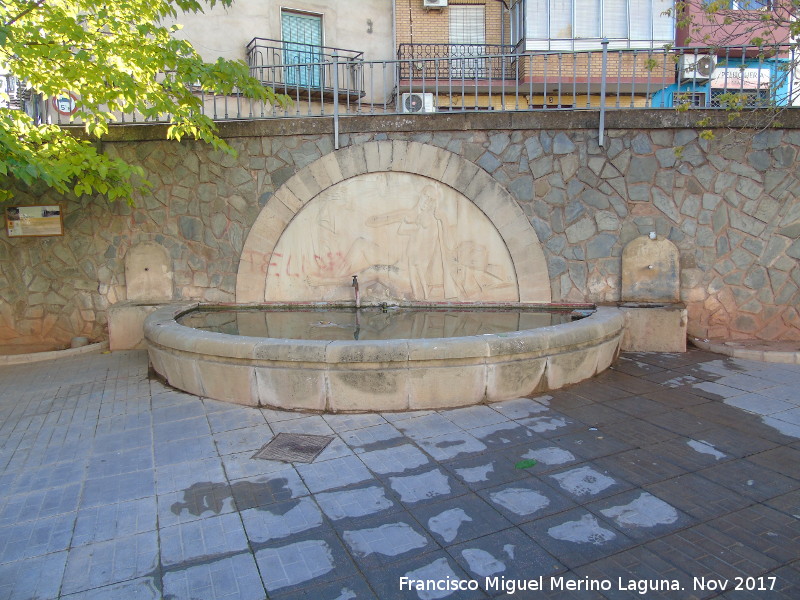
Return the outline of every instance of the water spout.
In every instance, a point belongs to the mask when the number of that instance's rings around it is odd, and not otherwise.
[[[356,308],[360,308],[360,296],[359,285],[357,275],[352,275],[352,286],[355,291],[355,304]]]

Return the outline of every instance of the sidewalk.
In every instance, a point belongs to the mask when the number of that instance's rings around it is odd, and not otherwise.
[[[194,397],[149,380],[146,352],[95,354],[24,365],[0,366],[0,599],[142,599],[156,598],[325,600],[473,598],[690,598],[781,599],[800,598],[800,365],[753,362],[694,349],[686,354],[625,354],[601,376],[559,392],[457,410],[355,415],[315,415],[248,408]],[[312,464],[286,463],[250,457],[280,431],[335,436],[333,441]]]

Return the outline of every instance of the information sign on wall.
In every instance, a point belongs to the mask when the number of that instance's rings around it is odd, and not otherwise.
[[[41,206],[14,206],[6,208],[6,229],[9,237],[44,236],[54,236],[63,235],[63,217],[61,205],[43,205]]]

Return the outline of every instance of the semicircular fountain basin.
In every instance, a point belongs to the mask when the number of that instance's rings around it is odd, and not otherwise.
[[[577,311],[584,317],[573,321],[575,306],[427,307],[424,314],[421,307],[353,309],[319,312],[320,306],[245,306],[169,305],[152,313],[145,322],[145,336],[152,367],[173,386],[196,395],[253,406],[337,412],[387,411],[452,407],[502,400],[563,387],[590,377],[606,369],[617,356],[625,320],[620,310],[608,307]],[[394,324],[388,317],[404,312],[412,315],[405,324]],[[452,317],[467,310],[473,311],[465,319]],[[275,322],[265,317],[272,313],[283,313]]]

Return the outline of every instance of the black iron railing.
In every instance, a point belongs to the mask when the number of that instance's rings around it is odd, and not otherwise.
[[[510,55],[513,51],[513,46],[505,45],[465,44],[399,44],[397,57],[400,62],[398,75],[402,79],[420,78],[435,79],[491,79],[500,80],[515,79],[516,75]]]

